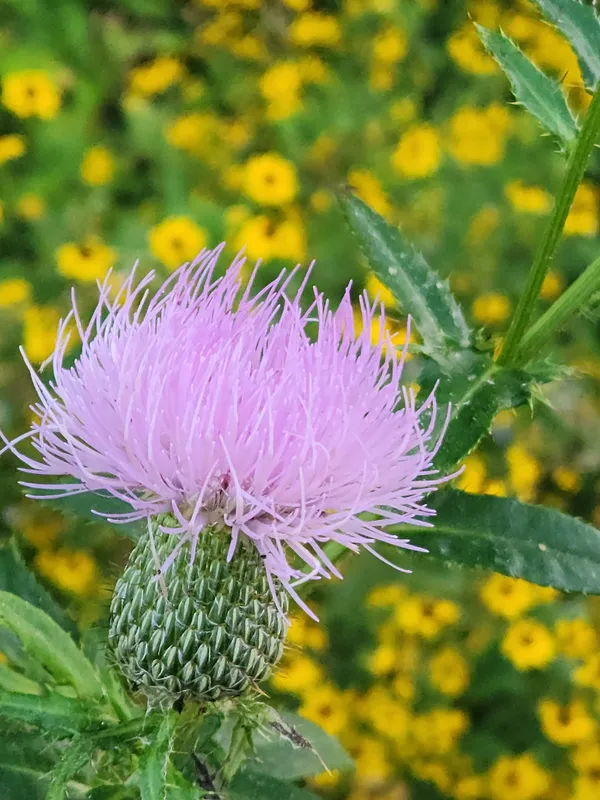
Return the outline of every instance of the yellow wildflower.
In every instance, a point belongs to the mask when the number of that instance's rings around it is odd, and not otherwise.
[[[80,596],[91,595],[98,586],[98,576],[95,562],[88,552],[60,549],[55,551],[47,550],[40,551],[33,562],[39,572],[64,591]]]
[[[505,452],[505,455],[509,470],[510,480],[515,491],[521,500],[526,502],[533,499],[535,488],[541,476],[542,472],[541,468],[537,459],[526,450],[521,444],[516,443],[509,446]]]
[[[41,363],[52,354],[55,346],[59,319],[59,314],[56,308],[49,306],[42,306],[32,305],[24,311],[24,320],[23,343],[26,354],[32,363]]]
[[[493,105],[486,108],[479,108],[471,106],[463,106],[452,116],[450,123],[450,131],[449,150],[456,160],[467,165],[492,165],[501,160],[504,154],[506,134],[510,123],[510,118],[507,111],[499,106]]]
[[[349,720],[349,708],[348,701],[344,693],[331,684],[324,682],[311,688],[304,696],[299,712],[302,716],[314,722],[331,735],[336,736],[345,729]]]
[[[483,776],[478,775],[470,775],[459,779],[453,789],[453,797],[457,800],[481,800],[485,795],[485,788]]]
[[[486,325],[498,325],[505,321],[510,314],[512,306],[509,298],[505,295],[498,292],[489,292],[479,296],[473,301],[472,308],[473,317],[478,323]]]
[[[282,206],[290,203],[295,199],[298,189],[295,165],[276,153],[272,152],[251,157],[246,164],[244,186],[246,195],[261,205],[274,206]]]
[[[376,608],[394,606],[402,600],[407,595],[407,590],[402,586],[398,584],[378,586],[371,590],[367,596],[366,602],[368,607],[372,608]]]
[[[0,165],[1,165],[10,160],[15,159],[23,155],[26,149],[24,137],[16,134],[10,134],[8,135],[0,136]]]
[[[306,647],[318,651],[323,650],[327,643],[327,636],[323,628],[309,620],[307,616],[298,616],[292,618],[287,637],[287,643],[301,647]]]
[[[377,783],[383,781],[390,775],[392,768],[387,755],[386,748],[382,741],[373,737],[365,736],[361,736],[359,742],[358,747],[353,752],[355,769],[358,777],[364,782]]]
[[[43,198],[34,193],[26,193],[20,197],[17,203],[16,208],[18,215],[27,220],[34,221],[41,219],[46,214],[46,204]]]
[[[389,216],[391,211],[391,205],[387,196],[381,185],[380,181],[368,170],[354,168],[348,174],[348,183],[355,191],[358,196],[378,213],[385,217]]]
[[[527,185],[522,180],[516,180],[507,184],[504,189],[505,195],[515,210],[519,212],[531,214],[545,214],[549,212],[552,206],[552,196],[545,190],[539,186]]]
[[[378,34],[373,40],[373,56],[376,61],[386,64],[394,64],[404,59],[408,51],[408,40],[406,34],[401,30],[394,27],[390,27]]]
[[[430,661],[429,669],[430,683],[441,693],[450,697],[456,697],[463,693],[469,684],[469,668],[466,661],[459,651],[451,647],[445,647],[436,653]]]
[[[457,484],[458,488],[466,492],[478,494],[482,492],[487,476],[487,470],[484,459],[478,453],[472,453],[465,458],[463,462],[463,470],[458,480]]]
[[[29,282],[20,278],[11,278],[0,281],[0,308],[9,308],[19,306],[29,302],[31,298],[32,288]]]
[[[66,278],[79,280],[83,282],[93,282],[103,278],[114,263],[117,255],[115,250],[103,243],[98,237],[89,236],[80,244],[69,242],[62,245],[57,249],[56,254],[59,272]]]
[[[581,475],[572,468],[563,465],[558,467],[553,471],[552,476],[554,483],[562,490],[569,493],[575,493],[579,492],[582,486],[582,480]]]
[[[460,609],[455,604],[448,600],[440,600],[414,595],[401,602],[395,610],[395,619],[398,627],[406,633],[420,636],[426,639],[431,639],[435,637],[446,627],[455,623],[460,618]]]
[[[274,64],[263,74],[258,83],[260,92],[268,103],[267,116],[272,120],[285,119],[297,112],[301,106],[300,92],[302,85],[302,76],[299,64],[289,61],[283,61]]]
[[[105,146],[97,145],[88,150],[85,154],[80,169],[81,175],[85,183],[94,186],[100,186],[109,183],[113,177],[115,167],[113,158],[111,153]]]
[[[397,304],[394,295],[382,281],[380,281],[374,273],[369,273],[366,282],[366,290],[373,301],[376,298],[388,308],[394,308]]]
[[[284,662],[277,670],[273,676],[272,681],[273,686],[279,691],[291,693],[303,693],[312,690],[312,687],[322,684],[324,678],[322,670],[316,662],[307,656],[303,655],[294,655],[293,657],[287,658]]]
[[[556,650],[555,642],[548,628],[541,623],[533,619],[522,619],[513,623],[509,628],[502,642],[502,652],[518,670],[523,671],[534,669],[540,669],[546,666],[554,659]]]
[[[480,599],[487,609],[493,613],[507,619],[515,619],[537,604],[538,600],[535,586],[529,582],[495,573],[486,580],[480,591]]]
[[[513,800],[535,800],[543,795],[549,787],[549,778],[546,772],[529,753],[525,753],[518,756],[501,756],[489,772],[489,787],[493,800],[505,800],[509,797]]]
[[[588,183],[583,183],[577,189],[574,200],[566,220],[564,231],[564,235],[578,235],[591,237],[596,235],[599,229],[598,220],[598,202],[597,193],[595,187]]]
[[[458,66],[465,72],[478,75],[491,75],[497,72],[498,68],[494,60],[485,50],[473,24],[469,21],[453,33],[448,39],[446,45],[449,55]]]
[[[434,174],[439,167],[441,160],[441,150],[439,136],[435,128],[427,123],[420,123],[412,126],[403,134],[392,157],[392,166],[399,175],[411,179],[425,178]]]
[[[41,70],[30,69],[19,72],[10,73],[4,77],[2,84],[2,102],[7,109],[20,118],[24,118],[36,116],[45,120],[50,120],[56,116],[60,108],[61,99],[59,90],[47,73]]]
[[[150,230],[149,235],[150,248],[153,255],[169,269],[176,269],[184,263],[193,260],[207,244],[207,233],[189,218],[184,216],[172,216],[165,219]]]
[[[140,65],[132,69],[129,75],[129,89],[134,96],[149,97],[163,92],[183,77],[184,73],[183,66],[178,59],[168,56],[160,56],[149,63]]]
[[[46,513],[43,517],[34,517],[26,521],[22,528],[22,532],[27,541],[35,547],[41,549],[47,549],[53,545],[64,526],[64,518],[59,514]]]
[[[325,189],[319,189],[311,194],[309,201],[311,208],[318,213],[324,213],[330,209],[332,205],[333,199],[332,193]]]
[[[540,290],[540,299],[547,301],[551,301],[557,298],[562,292],[564,288],[564,281],[561,275],[557,271],[550,270],[545,277]]]
[[[548,739],[556,744],[563,746],[569,746],[580,743],[593,737],[597,729],[595,721],[588,713],[584,703],[576,699],[564,707],[554,700],[545,698],[538,703],[538,711],[543,732]]]
[[[428,712],[415,717],[412,730],[419,753],[433,755],[445,755],[452,751],[460,738],[469,726],[469,720],[464,711],[453,708],[434,708]]]
[[[557,621],[555,629],[559,650],[568,657],[574,659],[582,659],[587,657],[596,651],[599,645],[597,632],[593,625],[585,619],[578,618],[570,620],[561,620]]]
[[[494,206],[486,205],[477,212],[471,220],[467,233],[466,239],[469,246],[475,248],[484,246],[488,241],[490,237],[498,227],[500,216],[498,208]]]
[[[584,662],[574,673],[573,679],[576,684],[588,688],[592,688],[600,692],[600,654],[596,652],[589,655]]]
[[[339,23],[335,16],[309,11],[298,16],[292,23],[289,29],[290,38],[293,43],[303,47],[335,47],[341,41],[341,31]]]

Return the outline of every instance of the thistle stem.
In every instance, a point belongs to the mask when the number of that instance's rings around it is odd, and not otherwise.
[[[600,257],[589,265],[586,269],[577,279],[529,330],[522,339],[513,361],[519,365],[525,363],[545,344],[552,333],[560,328],[569,317],[586,305],[592,295],[600,289]]]
[[[588,160],[600,129],[600,86],[595,93],[576,142],[568,160],[566,172],[544,235],[538,245],[529,274],[526,287],[511,321],[498,361],[502,365],[511,365],[515,363],[517,351],[528,325],[545,276],[561,235],[577,189],[583,177]]]

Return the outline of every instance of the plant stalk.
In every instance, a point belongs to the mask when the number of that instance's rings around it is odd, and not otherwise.
[[[497,362],[502,365],[514,365],[516,358],[516,354],[528,325],[544,279],[560,238],[577,189],[583,177],[589,157],[600,130],[600,85],[595,93],[581,129],[567,163],[567,170],[544,235],[538,245],[528,277],[527,285],[513,316]]]

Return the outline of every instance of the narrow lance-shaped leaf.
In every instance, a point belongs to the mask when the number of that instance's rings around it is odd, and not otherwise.
[[[434,529],[410,532],[411,542],[426,547],[431,555],[446,562],[491,570],[513,577],[567,591],[600,594],[600,532],[591,526],[551,508],[524,504],[514,499],[482,495],[472,495],[447,488],[431,500],[437,512]]]
[[[57,693],[49,692],[41,696],[29,694],[10,692],[0,688],[0,718],[36,726],[53,733],[76,732],[90,725],[93,719],[90,715],[89,710],[81,701],[65,697]]]
[[[54,677],[57,681],[62,681],[71,685],[80,697],[94,697],[98,698],[102,696],[102,685],[94,668],[69,635],[46,614],[15,595],[0,590],[0,625],[5,626],[14,632],[19,638],[26,652],[41,663]]]
[[[92,739],[86,738],[83,734],[74,738],[50,776],[51,781],[46,800],[65,800],[68,796],[68,784],[89,760],[94,750],[94,743]]]
[[[405,311],[411,315],[428,351],[433,355],[443,354],[448,348],[465,348],[469,346],[471,335],[464,316],[448,286],[428,264],[424,258],[404,237],[398,229],[394,227],[361,200],[350,193],[344,193],[339,198],[344,215],[371,267],[378,276],[390,289]]]
[[[535,66],[511,40],[501,32],[493,32],[479,25],[475,25],[486,48],[493,56],[509,79],[515,97],[545,128],[566,143],[573,141],[577,134],[577,124],[569,108],[565,97],[558,83]]]
[[[576,0],[534,0],[542,12],[570,42],[578,58],[585,85],[591,89],[595,89],[600,79],[600,20],[595,9]]]

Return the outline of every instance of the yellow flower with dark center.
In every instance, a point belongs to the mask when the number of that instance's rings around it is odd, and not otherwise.
[[[153,255],[169,269],[175,269],[185,263],[194,259],[207,244],[207,233],[186,216],[173,216],[167,218],[151,229],[149,234],[150,248]]]
[[[311,688],[304,696],[299,712],[302,716],[314,722],[332,736],[336,736],[345,729],[348,723],[350,710],[346,694],[329,683],[324,682]]]
[[[298,189],[295,165],[276,153],[272,152],[252,157],[247,163],[245,169],[244,189],[247,196],[259,204],[267,206],[282,206],[290,203],[295,199]]]
[[[530,754],[526,753],[518,756],[502,756],[489,771],[489,785],[491,796],[494,800],[534,800],[542,797],[549,787],[549,778],[547,773]]]
[[[54,351],[59,320],[59,314],[56,308],[49,306],[41,306],[33,305],[25,310],[24,315],[23,345],[27,356],[32,363],[41,363]]]
[[[96,563],[87,551],[60,549],[55,551],[49,550],[43,550],[39,552],[34,561],[34,565],[39,572],[62,590],[78,596],[88,596],[96,591],[98,587],[98,579]]]
[[[515,210],[519,212],[531,214],[545,214],[549,212],[552,206],[552,196],[545,190],[541,187],[533,185],[526,185],[522,180],[516,180],[507,184],[504,189],[505,195]]]
[[[596,652],[590,654],[584,661],[584,662],[574,673],[573,679],[576,684],[587,688],[592,688],[600,692],[600,654]]]
[[[182,78],[184,74],[184,67],[178,59],[168,56],[161,56],[147,64],[143,64],[132,69],[129,75],[129,89],[132,94],[143,97],[149,97],[163,92]]]
[[[435,638],[444,628],[457,622],[460,616],[460,610],[457,605],[448,600],[442,600],[414,595],[401,602],[396,608],[394,617],[398,627],[406,633],[416,635],[428,639]]]
[[[568,620],[559,620],[556,624],[555,631],[560,652],[572,659],[582,659],[586,658],[596,651],[599,645],[598,636],[595,628],[589,621],[579,618]]]
[[[511,662],[517,670],[524,671],[543,668],[554,660],[556,653],[556,647],[554,639],[546,626],[536,620],[526,618],[517,621],[512,624],[504,637],[501,648],[503,653]]]
[[[114,160],[110,151],[104,145],[96,145],[86,152],[80,167],[81,176],[86,183],[92,186],[100,186],[109,183],[113,178],[115,167]]]
[[[215,153],[223,150],[223,136],[224,132],[221,123],[214,114],[205,112],[190,112],[175,118],[165,129],[165,135],[168,142],[171,146],[198,157],[209,157]]]
[[[430,662],[429,669],[430,683],[441,693],[450,697],[456,697],[463,693],[469,684],[469,668],[466,661],[459,651],[451,647],[445,647],[435,654]]]
[[[542,699],[538,705],[538,712],[544,734],[551,741],[562,746],[570,746],[591,739],[597,733],[597,725],[595,721],[589,714],[584,703],[580,700],[575,700],[564,706],[551,699]]]
[[[334,47],[340,43],[342,34],[338,20],[335,16],[309,11],[298,16],[291,24],[289,30],[290,37],[292,42],[302,47]]]
[[[0,166],[6,162],[17,158],[24,154],[26,149],[24,137],[16,134],[10,134],[8,135],[0,136]]]
[[[56,116],[60,108],[61,96],[56,85],[45,71],[32,69],[11,73],[5,76],[2,82],[2,103],[7,109],[20,118],[32,117],[36,116],[45,120],[50,120]]]
[[[457,745],[460,738],[469,727],[469,719],[465,712],[459,709],[435,707],[426,713],[418,715],[414,720],[412,730],[418,754],[427,755],[444,755],[450,753]]]
[[[486,580],[480,591],[480,598],[485,607],[494,614],[509,619],[514,619],[520,616],[537,604],[536,586],[521,579],[517,579],[495,573]]]
[[[286,119],[296,113],[301,107],[301,98],[300,93],[302,86],[302,75],[300,65],[293,61],[280,61],[269,67],[259,80],[258,84],[260,92],[268,104],[267,113],[268,118],[272,120]]]
[[[478,323],[486,325],[498,325],[507,319],[511,311],[512,305],[510,299],[505,295],[498,292],[489,292],[479,296],[473,301],[472,308],[473,317]]]
[[[438,170],[441,160],[441,149],[439,135],[435,128],[427,123],[420,123],[412,126],[403,134],[391,159],[392,166],[397,173],[403,177],[410,179],[419,179],[431,176]]]
[[[46,203],[42,197],[34,193],[26,193],[20,197],[17,203],[16,208],[18,215],[27,220],[32,221],[36,221],[42,218],[46,212]]]
[[[31,298],[32,290],[31,284],[26,280],[19,278],[11,278],[0,281],[0,308],[10,308],[20,306],[29,302]]]
[[[66,278],[78,280],[84,282],[94,282],[102,279],[113,265],[117,256],[116,251],[105,244],[96,236],[89,236],[81,243],[68,242],[58,248],[56,254],[59,272]]]

